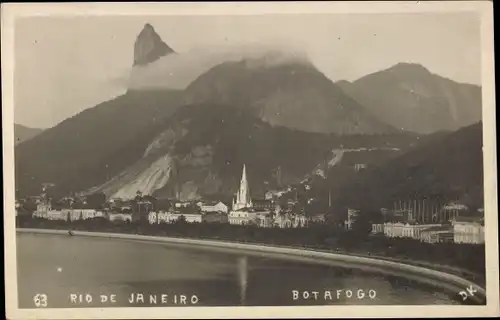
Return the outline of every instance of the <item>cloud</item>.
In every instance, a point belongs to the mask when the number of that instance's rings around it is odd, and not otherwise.
[[[275,41],[267,44],[257,43],[229,44],[221,46],[207,46],[194,48],[187,52],[165,56],[156,61],[145,66],[137,66],[132,68],[128,82],[128,89],[160,89],[164,88],[177,89],[184,89],[193,81],[201,75],[215,66],[225,62],[248,60],[247,67],[269,67],[292,61],[304,62],[308,61],[307,53],[296,45],[287,44],[279,41]],[[117,82],[123,82],[123,79],[120,80],[116,79]]]

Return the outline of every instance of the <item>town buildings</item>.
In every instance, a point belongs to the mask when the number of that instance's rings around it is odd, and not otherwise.
[[[236,210],[232,210],[228,216],[228,220],[230,224],[238,225],[242,225],[255,224],[257,221],[257,213],[251,209],[250,208],[246,208],[244,209]]]
[[[222,202],[221,201],[207,202],[200,201],[197,204],[200,209],[202,213],[210,213],[214,212],[219,213],[223,213],[227,214],[228,212],[228,206]]]
[[[371,234],[384,234],[384,224],[378,223],[380,224],[372,224]]]
[[[482,218],[470,217],[457,217],[452,220],[453,231],[454,237],[454,242],[457,243],[479,244],[485,242],[484,227],[484,221]]]
[[[434,243],[453,242],[454,238],[454,236],[453,232],[449,226],[435,226],[437,227],[433,227],[423,230],[422,231],[420,235],[420,241],[428,243]]]
[[[231,210],[228,216],[228,220],[230,224],[241,225],[249,225],[247,224],[262,225],[260,224],[266,225],[266,223],[260,221],[264,220],[265,221],[269,214],[270,210],[259,208],[255,208],[251,199],[248,181],[247,178],[246,167],[244,164],[241,178],[239,190],[237,191],[236,196],[233,200],[233,205]]]
[[[283,228],[296,228],[305,227],[308,225],[309,221],[305,214],[301,213],[297,214],[287,212],[284,212],[277,214],[274,219],[274,224],[276,227]]]
[[[270,190],[265,193],[265,200],[276,200],[278,199],[288,191],[280,190]]]
[[[360,212],[359,210],[348,208],[347,216],[347,220],[344,222],[346,230],[351,230]]]
[[[258,200],[253,200],[253,208],[254,208],[259,211],[269,211],[273,209],[274,205],[274,201],[270,200],[260,199],[256,199]]]
[[[203,213],[202,220],[203,222],[210,223],[229,223],[228,219],[228,215],[227,213],[209,212],[204,214]]]
[[[386,222],[384,225],[384,235],[388,237],[395,238],[411,238],[420,240],[421,233],[425,230],[434,227],[441,227],[441,224],[426,224],[424,225],[405,222],[407,223],[398,222],[394,223],[390,222]]]
[[[183,220],[188,223],[202,223],[202,215],[199,213],[182,213],[178,211],[172,212],[167,212],[163,211],[155,212],[153,211],[148,213],[148,220],[150,224],[161,223],[173,223],[178,221]]]
[[[354,170],[357,171],[359,171],[366,168],[366,164],[362,163],[356,163],[354,166]]]
[[[132,222],[132,213],[126,213],[112,212],[107,215],[107,217],[110,221],[115,222]]]

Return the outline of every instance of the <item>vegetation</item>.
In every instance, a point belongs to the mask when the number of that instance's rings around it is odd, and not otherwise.
[[[163,119],[171,115],[179,105],[179,92],[166,90],[158,91],[130,92],[111,100],[85,110],[73,117],[67,119],[54,127],[47,129],[32,139],[18,145],[15,149],[16,188],[18,188],[21,197],[38,194],[42,183],[50,182],[55,184],[54,191],[63,196],[72,191],[80,191],[110,179],[142,157],[145,149],[155,135],[162,130]]]
[[[335,195],[335,201],[337,205],[370,204],[371,208],[391,207],[394,201],[403,200],[440,199],[442,205],[448,201],[459,200],[470,207],[478,208],[483,207],[483,169],[482,146],[482,123],[477,123],[447,135],[438,137],[408,152],[377,167],[367,169],[343,185]]]

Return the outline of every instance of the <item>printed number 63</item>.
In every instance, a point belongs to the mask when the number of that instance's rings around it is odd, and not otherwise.
[[[34,302],[36,307],[46,307],[47,305],[47,296],[44,294],[36,294],[34,297]]]

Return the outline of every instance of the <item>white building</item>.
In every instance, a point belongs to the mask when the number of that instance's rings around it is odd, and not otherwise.
[[[191,202],[187,201],[183,202],[176,202],[174,205],[175,208],[185,208],[190,206],[191,204]]]
[[[453,234],[449,227],[445,226],[441,226],[437,227],[433,227],[422,231],[420,235],[420,241],[428,243],[436,243],[448,241],[453,240]]]
[[[52,210],[52,208],[50,202],[43,202],[41,201],[37,203],[37,209],[33,212],[33,216],[35,217],[42,218],[47,218],[48,216],[48,212]]]
[[[468,208],[467,206],[463,204],[457,203],[451,202],[453,203],[446,204],[448,205],[443,206],[443,210],[454,211],[464,211],[468,210]]]
[[[442,224],[424,224],[420,225],[418,224],[400,223],[402,222],[393,223],[387,222],[389,223],[384,223],[384,235],[388,237],[397,238],[399,237],[404,238],[411,238],[419,240],[421,239],[421,234],[424,230],[435,227],[440,227]]]
[[[265,199],[267,200],[271,200],[280,198],[282,195],[286,193],[286,191],[278,190],[270,190],[265,193]]]
[[[230,224],[241,225],[246,225],[256,223],[257,221],[258,213],[250,209],[240,209],[242,210],[231,211],[228,216],[228,221]]]
[[[152,211],[148,213],[148,220],[150,224],[161,223],[165,223],[169,222],[168,216],[169,218],[169,213],[165,211]]]
[[[359,210],[348,208],[348,216],[346,221],[345,222],[345,228],[349,230],[351,230],[360,212]]]
[[[132,220],[132,214],[130,213],[110,213],[108,216],[109,220],[115,222],[131,222]]]
[[[274,220],[269,216],[269,212],[266,213],[268,214],[261,213],[263,214],[258,215],[257,219],[258,223],[258,226],[264,228],[272,228],[274,225]]]
[[[228,206],[223,203],[224,202],[218,201],[220,202],[210,203],[198,202],[197,204],[199,207],[202,213],[215,212],[228,213]]]
[[[325,223],[326,221],[326,214],[321,213],[317,213],[315,214],[311,214],[309,219],[307,220],[309,221],[317,223]]]
[[[384,224],[372,224],[372,228],[371,233],[374,234],[379,234],[384,233]]]
[[[480,244],[485,242],[484,229],[484,223],[483,219],[470,217],[456,217],[452,222],[454,238],[454,243],[459,243]]]
[[[202,215],[198,213],[187,213],[169,212],[161,211],[157,212],[153,211],[148,213],[148,220],[150,224],[161,223],[173,223],[180,219],[182,215],[187,223],[202,223]]]
[[[46,213],[46,217],[45,218],[49,220],[67,220],[67,215],[65,215],[62,211],[58,210],[51,210]]]
[[[277,214],[274,220],[276,226],[280,228],[298,228],[307,226],[309,221],[305,214],[304,214],[282,213],[284,214]]]
[[[358,163],[354,165],[354,170],[356,171],[360,171],[358,170],[364,169],[366,168],[366,164],[362,163]]]
[[[259,226],[264,228],[273,226],[273,221],[270,217],[270,211],[266,210],[268,211],[255,211],[255,221],[254,219],[255,224]]]

